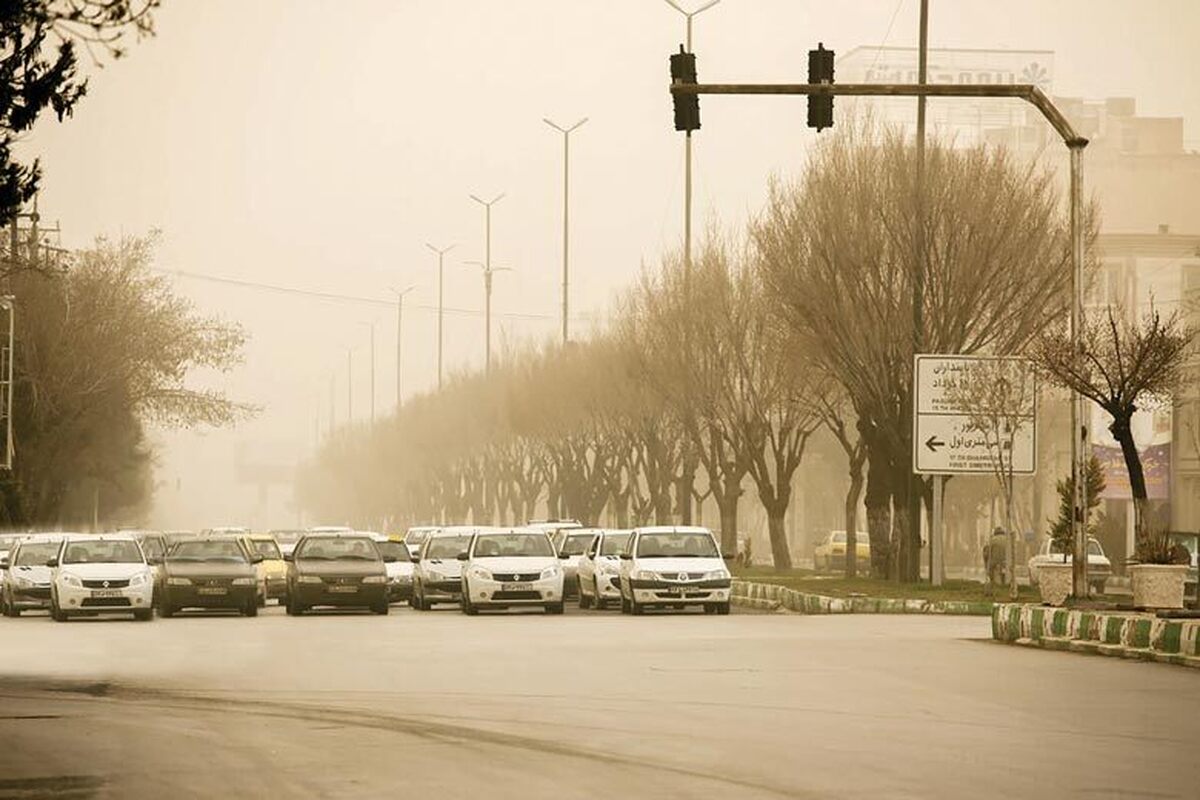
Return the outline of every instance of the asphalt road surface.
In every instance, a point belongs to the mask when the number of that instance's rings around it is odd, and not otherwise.
[[[96,620],[57,624],[37,615],[0,621],[0,798],[175,797],[353,797],[486,798],[761,798],[1198,797],[1195,759],[1200,733],[1200,674],[1184,668],[1016,648],[991,643],[987,619],[883,616],[701,615],[625,617],[616,613],[514,614],[468,618],[451,609],[426,614],[397,608],[389,617],[346,614],[290,618],[274,607],[256,619],[205,617],[153,621]]]

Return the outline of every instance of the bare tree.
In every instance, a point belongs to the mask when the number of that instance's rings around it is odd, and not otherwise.
[[[1078,353],[1065,326],[1057,326],[1039,338],[1035,351],[1037,363],[1052,382],[1077,392],[1098,405],[1110,416],[1109,430],[1120,446],[1129,476],[1135,512],[1136,557],[1146,563],[1170,563],[1171,546],[1165,531],[1150,531],[1146,521],[1147,491],[1142,461],[1133,437],[1132,419],[1139,407],[1167,400],[1182,387],[1189,348],[1197,332],[1183,325],[1177,312],[1164,317],[1156,308],[1136,321],[1116,306],[1110,305],[1102,311],[1085,315],[1080,332],[1080,347]]]

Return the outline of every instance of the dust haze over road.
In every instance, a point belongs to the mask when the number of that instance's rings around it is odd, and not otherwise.
[[[378,796],[420,791],[446,797],[930,797],[1044,796],[1098,791],[1187,798],[1195,784],[1183,769],[1200,729],[1200,702],[1190,670],[1000,647],[987,641],[988,620],[975,618],[799,617],[782,615],[654,616],[635,621],[614,613],[546,618],[534,613],[464,618],[455,609],[425,614],[399,610],[387,618],[325,613],[294,620],[272,606],[258,619],[187,618],[145,625],[98,620],[59,625],[33,618],[4,623],[4,673],[0,794],[19,797],[19,786],[38,787],[35,796],[201,795]],[[1137,707],[1107,701],[1135,681],[1140,690]]]

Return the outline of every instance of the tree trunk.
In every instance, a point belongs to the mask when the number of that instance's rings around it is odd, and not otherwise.
[[[871,576],[878,579],[885,579],[890,575],[892,561],[890,536],[892,523],[891,492],[886,461],[872,449],[869,453],[865,501],[867,516],[868,533],[871,551]]]
[[[788,502],[777,502],[775,503],[765,504],[768,518],[768,531],[772,551],[773,563],[776,570],[792,570],[792,562],[785,529],[785,518]]]
[[[844,527],[846,534],[846,553],[845,576],[849,579],[857,578],[857,511],[864,481],[861,468],[862,464],[861,458],[851,464],[850,474],[851,482],[845,499],[844,512]]]
[[[1143,549],[1147,543],[1148,533],[1145,528],[1145,514],[1148,501],[1143,465],[1134,440],[1131,426],[1132,410],[1128,413],[1113,414],[1113,421],[1110,425],[1110,431],[1120,446],[1129,477],[1134,510],[1135,551]]]
[[[693,506],[692,502],[694,486],[699,462],[692,450],[691,444],[689,444],[684,446],[684,453],[681,461],[680,472],[676,485],[676,500],[680,525],[693,525]]]

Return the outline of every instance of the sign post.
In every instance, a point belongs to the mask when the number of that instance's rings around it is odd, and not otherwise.
[[[1031,365],[1025,358],[919,354],[914,359],[913,471],[934,476],[930,532],[931,580],[934,585],[942,584],[944,568],[942,511],[946,476],[988,474],[998,478],[1005,490],[1008,513],[1010,575],[1015,580],[1015,530],[1011,517],[1012,476],[1030,475],[1036,472],[1036,382]]]

